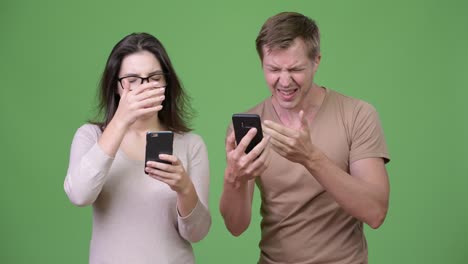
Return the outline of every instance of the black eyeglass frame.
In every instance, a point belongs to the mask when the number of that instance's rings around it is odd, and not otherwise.
[[[119,82],[123,90],[124,88],[125,90],[123,83],[122,85],[122,80],[128,78],[138,78],[141,80],[140,84],[143,84],[145,80],[149,83],[150,82],[150,78],[155,77],[153,76],[159,75],[163,76],[165,80],[165,85],[159,86],[161,87],[155,87],[157,88],[166,87],[167,85],[167,79],[166,79],[168,74],[166,73],[156,73],[151,75],[150,75],[147,77],[142,77],[134,75],[126,76],[119,78],[118,77],[118,82]]]

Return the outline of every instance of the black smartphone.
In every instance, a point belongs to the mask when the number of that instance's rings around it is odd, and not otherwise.
[[[159,159],[159,154],[167,154],[172,155],[173,151],[173,131],[160,131],[158,132],[147,132],[146,137],[146,141],[145,164],[146,168],[146,161],[154,161],[169,164],[169,162]]]
[[[263,138],[263,135],[260,116],[256,114],[233,114],[232,119],[233,125],[236,141],[238,145],[242,139],[247,133],[253,127],[257,129],[257,133],[248,146],[245,151],[245,153],[249,153],[256,145],[260,143]]]

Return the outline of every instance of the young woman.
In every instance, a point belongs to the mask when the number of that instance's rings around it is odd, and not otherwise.
[[[150,34],[142,33],[134,34],[124,37],[113,49],[108,59],[100,84],[100,107],[103,114],[103,122],[83,125],[76,131],[71,148],[69,168],[64,184],[64,188],[71,202],[78,206],[93,205],[93,227],[89,259],[91,263],[195,263],[191,242],[197,242],[206,236],[211,224],[211,217],[208,209],[209,165],[206,147],[200,136],[192,133],[187,123],[191,113],[187,98],[166,51],[160,41]],[[160,155],[159,158],[167,163],[149,161],[145,164],[145,148],[147,132],[168,131],[174,131],[173,155]]]

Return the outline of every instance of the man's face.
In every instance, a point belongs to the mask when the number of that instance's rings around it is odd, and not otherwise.
[[[273,100],[282,108],[286,110],[299,110],[302,108],[303,100],[306,94],[313,85],[313,79],[320,60],[319,56],[313,63],[308,56],[306,45],[302,39],[296,38],[290,47],[286,49],[276,49],[271,51],[263,46],[263,58],[262,65],[265,78],[273,97]]]

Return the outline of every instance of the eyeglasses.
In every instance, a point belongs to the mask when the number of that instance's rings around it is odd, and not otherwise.
[[[138,87],[139,85],[143,84],[145,80],[149,83],[150,82],[154,82],[156,83],[154,87],[155,88],[159,88],[164,87],[167,85],[166,81],[165,74],[161,73],[157,73],[144,78],[145,77],[135,76],[127,76],[119,78],[118,80],[121,85],[123,89],[129,89],[131,90]]]

